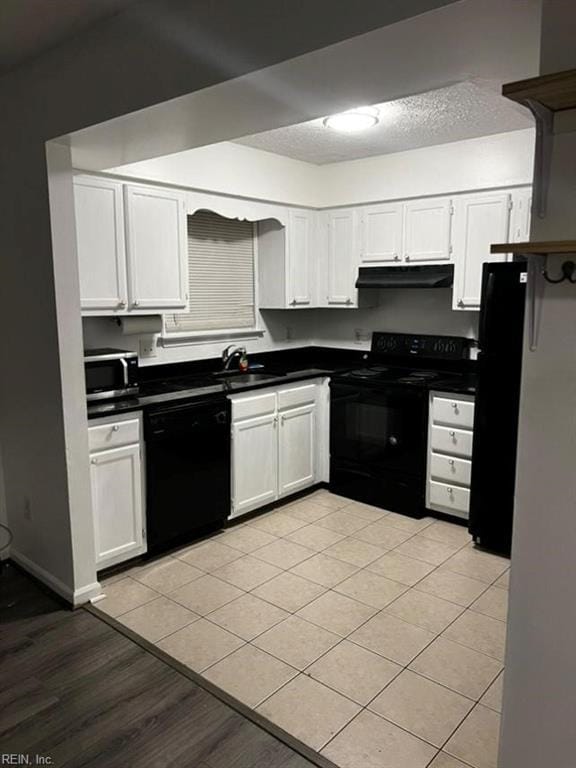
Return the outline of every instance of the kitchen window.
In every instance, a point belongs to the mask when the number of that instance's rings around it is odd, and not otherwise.
[[[188,281],[189,311],[185,313],[167,314],[164,319],[165,339],[237,336],[247,335],[256,332],[255,245],[255,225],[251,222],[226,218],[213,212],[204,210],[188,216]]]

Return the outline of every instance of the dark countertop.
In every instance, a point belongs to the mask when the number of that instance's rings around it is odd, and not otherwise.
[[[181,402],[191,402],[195,400],[237,394],[249,391],[279,386],[283,384],[328,376],[333,373],[333,369],[311,368],[277,374],[267,373],[267,378],[257,382],[244,383],[240,374],[229,382],[218,382],[216,379],[214,384],[209,386],[196,386],[189,389],[180,389],[167,391],[161,394],[145,395],[146,385],[143,386],[143,392],[140,396],[117,400],[90,404],[88,408],[88,418],[92,419],[139,410],[168,403]]]
[[[250,355],[251,373],[267,373],[267,378],[254,382],[242,381],[242,373],[227,382],[209,379],[221,368],[221,361],[215,358],[201,361],[167,364],[155,366],[143,366],[140,370],[140,384],[141,392],[140,396],[108,401],[93,402],[88,405],[88,418],[92,419],[126,413],[175,402],[191,402],[197,399],[220,397],[333,375],[366,365],[368,356],[365,351],[318,347],[306,347],[288,350]],[[464,394],[474,394],[476,381],[472,371],[474,366],[472,361],[463,361],[463,370],[446,370],[446,376],[431,382],[429,389]]]

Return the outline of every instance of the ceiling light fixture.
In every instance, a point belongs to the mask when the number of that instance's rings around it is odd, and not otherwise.
[[[373,127],[379,123],[379,113],[377,109],[373,107],[361,107],[353,109],[324,118],[323,123],[324,126],[337,131],[347,133],[353,133],[363,131]]]

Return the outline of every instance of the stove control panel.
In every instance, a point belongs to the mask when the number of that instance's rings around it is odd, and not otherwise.
[[[375,332],[372,337],[371,352],[381,355],[410,358],[418,357],[430,359],[459,360],[470,358],[470,349],[474,342],[470,339],[462,337],[427,335],[400,334],[380,332]]]

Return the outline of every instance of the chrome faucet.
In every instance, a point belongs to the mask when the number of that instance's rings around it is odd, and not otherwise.
[[[240,359],[246,355],[246,347],[237,347],[233,349],[234,345],[230,345],[224,349],[222,353],[223,370],[229,370],[232,361],[236,358]]]

